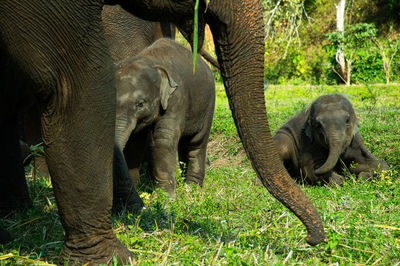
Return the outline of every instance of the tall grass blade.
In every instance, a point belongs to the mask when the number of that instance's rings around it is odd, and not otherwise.
[[[196,0],[194,14],[194,24],[193,43],[193,74],[195,74],[195,69],[197,57],[198,43],[198,16],[199,0]]]

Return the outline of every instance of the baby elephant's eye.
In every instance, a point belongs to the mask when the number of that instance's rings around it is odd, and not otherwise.
[[[347,125],[350,124],[350,118],[348,118],[347,117],[346,122]]]
[[[140,100],[140,101],[136,103],[136,107],[139,108],[143,108],[144,104],[144,100]]]

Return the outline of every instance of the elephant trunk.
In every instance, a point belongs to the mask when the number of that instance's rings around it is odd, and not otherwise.
[[[270,133],[265,106],[263,78],[264,64],[264,34],[262,10],[259,1],[251,0],[236,1],[220,0],[214,0],[209,3],[206,16],[207,21],[212,31],[218,59],[227,95],[237,129],[247,154],[258,176],[270,193],[296,215],[306,226],[308,233],[307,242],[312,246],[326,240],[322,222],[320,217],[312,203],[289,176],[277,154]]]
[[[116,144],[120,147],[121,151],[123,151],[128,141],[131,134],[134,130],[136,126],[136,122],[132,123],[128,125],[123,126],[121,120],[120,121],[117,117],[116,124],[116,131],[115,136]]]
[[[332,170],[335,166],[342,152],[345,140],[346,140],[345,136],[337,136],[339,134],[334,134],[338,137],[329,137],[328,135],[329,147],[329,154],[327,159],[322,166],[315,170],[315,174],[319,175],[324,174]]]

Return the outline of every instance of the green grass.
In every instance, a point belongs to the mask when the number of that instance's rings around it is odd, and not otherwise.
[[[299,220],[268,193],[265,188],[252,185],[255,175],[248,161],[236,133],[222,86],[217,84],[217,104],[208,154],[212,164],[207,171],[203,189],[193,186],[188,187],[179,182],[177,200],[170,202],[161,192],[151,197],[142,191],[147,206],[138,217],[123,213],[112,217],[115,232],[120,240],[131,249],[137,262],[145,265],[154,264],[174,264],[185,265],[202,264],[259,265],[274,264],[379,264],[394,265],[400,262],[400,102],[400,86],[319,86],[315,87],[271,86],[266,90],[267,109],[271,128],[273,132],[290,117],[308,105],[321,94],[336,92],[347,94],[355,108],[361,124],[360,130],[367,147],[377,156],[386,160],[393,170],[381,180],[361,183],[350,176],[342,186],[336,188],[301,186],[319,212],[329,239],[328,243],[310,247],[305,242],[306,230]],[[0,225],[8,229],[17,238],[11,243],[0,247],[0,264],[30,264],[34,258],[55,264],[62,244],[63,234],[49,182],[44,178],[30,178],[29,185],[35,208],[25,214],[19,213],[2,220]],[[11,254],[9,258],[2,258],[7,254]]]

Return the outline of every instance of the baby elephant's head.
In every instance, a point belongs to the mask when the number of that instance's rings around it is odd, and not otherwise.
[[[309,114],[307,122],[305,126],[305,133],[310,139],[314,143],[324,149],[329,150],[328,158],[322,166],[315,170],[315,174],[323,174],[332,170],[335,166],[341,154],[343,154],[349,146],[354,136],[358,131],[358,121],[351,103],[345,96],[338,94],[334,94],[330,95],[323,95],[313,102],[309,110]]]
[[[177,87],[175,81],[171,78],[166,69],[161,66],[154,66],[151,61],[142,59],[136,59],[132,59],[124,60],[116,65],[117,104],[116,113],[116,140],[122,149],[128,140],[131,133],[139,131],[152,125],[162,112],[166,110],[168,106],[168,99]]]

